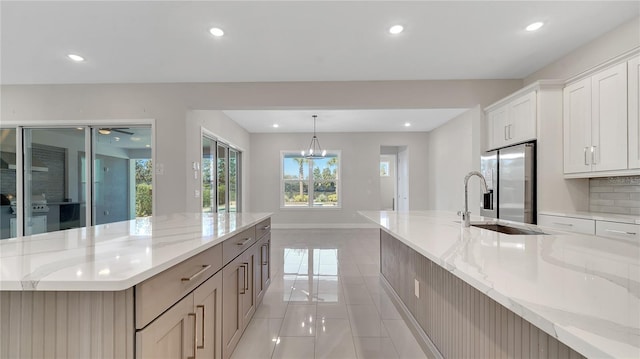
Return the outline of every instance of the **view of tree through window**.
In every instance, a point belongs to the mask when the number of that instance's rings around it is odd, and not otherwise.
[[[338,188],[339,180],[339,153],[329,153],[326,157],[318,159],[309,159],[302,157],[298,154],[288,153],[284,153],[282,159],[282,165],[283,171],[282,175],[283,201],[285,207],[335,207],[340,205]]]
[[[136,193],[136,197],[135,201],[136,205],[136,217],[144,217],[152,214],[152,177],[153,171],[152,160],[148,159],[140,159],[135,161],[135,171]]]

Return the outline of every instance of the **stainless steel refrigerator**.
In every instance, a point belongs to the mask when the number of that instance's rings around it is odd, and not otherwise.
[[[493,189],[493,210],[480,209],[481,216],[534,224],[536,223],[536,215],[535,152],[535,143],[531,142],[504,148],[486,153],[481,156],[481,171],[486,179],[489,189]]]

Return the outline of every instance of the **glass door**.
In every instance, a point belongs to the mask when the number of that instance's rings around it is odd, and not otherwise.
[[[240,155],[238,151],[229,148],[229,187],[228,191],[229,201],[229,212],[238,212],[239,210],[238,186],[239,180],[238,172],[240,157]]]
[[[94,224],[102,224],[133,219],[152,215],[152,175],[151,126],[124,126],[122,127],[110,127],[92,128],[93,158],[93,206],[92,215]]]
[[[23,133],[23,147],[24,209],[24,235],[28,235],[86,226],[86,219],[83,211],[86,204],[80,196],[83,187],[79,180],[82,167],[79,158],[84,155],[85,143],[85,127],[75,128],[24,128]]]
[[[228,176],[228,164],[227,147],[219,143],[217,145],[217,204],[218,212],[221,213],[227,212],[228,196],[227,187],[228,179],[227,174]]]
[[[202,161],[201,165],[202,171],[202,209],[203,213],[211,213],[216,211],[213,205],[216,202],[214,186],[216,176],[215,169],[215,152],[216,146],[215,141],[203,135],[202,140]]]

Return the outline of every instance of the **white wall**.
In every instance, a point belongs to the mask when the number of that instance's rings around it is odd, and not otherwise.
[[[428,133],[428,147],[427,151],[428,169],[428,187],[429,209],[437,210],[456,211],[464,209],[464,177],[468,172],[480,169],[480,143],[481,137],[480,124],[482,117],[482,111],[478,105]],[[469,209],[476,216],[479,212],[480,195],[481,191],[479,179],[473,177],[469,183]]]
[[[3,127],[8,122],[20,124],[31,121],[55,124],[71,121],[101,121],[155,119],[156,144],[155,148],[156,166],[163,165],[165,173],[156,176],[154,195],[156,202],[156,214],[166,214],[192,210],[200,204],[200,199],[185,195],[195,185],[190,165],[200,147],[200,142],[186,141],[194,135],[186,124],[187,112],[195,110],[306,108],[325,109],[429,108],[468,108],[478,104],[487,105],[521,87],[522,80],[454,80],[450,81],[392,81],[344,82],[241,83],[151,84],[67,85],[14,85],[1,87],[0,117]],[[227,122],[213,116],[207,123],[215,133],[218,120],[222,124]],[[251,200],[245,210],[254,210]],[[252,195],[245,193],[243,197],[246,201]],[[255,187],[250,184],[244,188],[250,190]],[[374,152],[377,159],[379,152],[378,147]],[[219,131],[226,127],[220,124]]]
[[[379,172],[380,146],[407,146],[409,150],[409,160],[410,176],[409,180],[410,196],[410,210],[427,209],[427,185],[428,177],[425,162],[428,147],[427,133],[319,133],[318,137],[324,149],[341,151],[341,185],[342,209],[294,208],[280,209],[280,154],[282,150],[299,151],[308,145],[311,134],[290,133],[282,134],[251,134],[251,170],[252,174],[250,207],[254,211],[265,211],[274,213],[272,220],[275,226],[296,227],[339,227],[362,226],[368,224],[357,214],[357,210],[380,210],[380,179]]]
[[[577,75],[608,60],[640,46],[640,16],[616,28],[588,43],[574,50],[560,59],[542,68],[531,74],[524,79],[524,84],[527,85],[541,79],[567,79]]]

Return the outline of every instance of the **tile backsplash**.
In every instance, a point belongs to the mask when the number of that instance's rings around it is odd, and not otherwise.
[[[590,201],[589,202],[590,211],[595,212],[614,213],[621,214],[640,215],[640,176],[629,176],[627,177],[594,178],[589,180]]]

